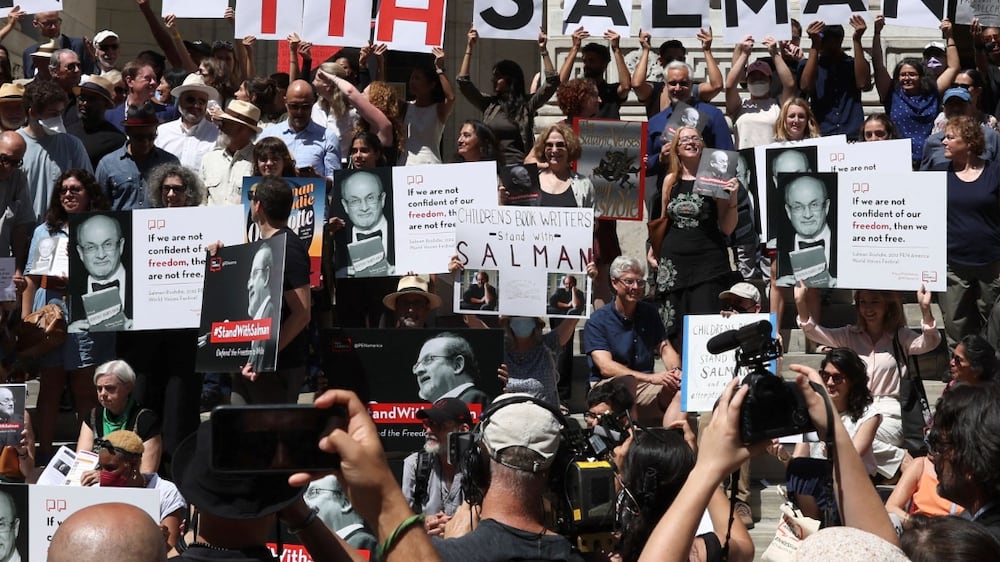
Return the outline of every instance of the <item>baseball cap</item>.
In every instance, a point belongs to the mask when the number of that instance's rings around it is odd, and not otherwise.
[[[495,398],[494,404],[510,398],[523,397],[525,401],[508,404],[492,412],[482,428],[482,442],[491,458],[507,467],[528,472],[538,472],[551,466],[560,444],[562,424],[551,411],[533,402],[531,395],[518,393],[507,393]],[[541,457],[542,462],[513,463],[510,458],[502,458],[501,453],[511,447],[524,447]]]
[[[460,399],[454,398],[444,398],[436,401],[431,407],[418,410],[416,417],[422,420],[428,420],[438,423],[446,423],[450,422],[463,423],[473,425],[471,413],[466,403]]]
[[[764,61],[760,60],[756,60],[747,67],[746,72],[748,76],[754,72],[760,72],[764,74],[769,77],[772,75],[772,70],[769,64]]]
[[[953,88],[949,88],[944,94],[942,99],[942,103],[946,103],[950,99],[956,97],[967,102],[971,102],[971,95],[969,91],[963,88],[955,87]]]
[[[104,41],[109,38],[113,38],[118,39],[119,37],[116,33],[110,30],[102,30],[95,35],[93,41],[93,45],[100,45]]]
[[[729,290],[721,292],[719,295],[719,300],[727,300],[731,298],[740,298],[749,299],[758,304],[760,303],[761,296],[759,290],[752,284],[745,282],[740,282],[733,285]]]
[[[932,41],[925,45],[921,53],[926,56],[928,50],[935,49],[941,51],[942,53],[946,51],[946,46],[943,42],[939,41]]]

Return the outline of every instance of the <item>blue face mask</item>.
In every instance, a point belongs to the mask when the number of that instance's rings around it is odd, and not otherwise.
[[[511,319],[510,324],[511,330],[515,337],[526,338],[531,336],[536,327],[536,322],[534,318],[526,317],[516,317]]]

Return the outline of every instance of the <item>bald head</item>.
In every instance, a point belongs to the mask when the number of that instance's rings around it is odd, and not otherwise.
[[[14,171],[19,168],[18,162],[22,160],[26,150],[26,144],[22,136],[14,131],[4,131],[0,136],[0,179],[5,179],[14,173]]]
[[[58,528],[52,538],[47,557],[49,562],[103,562],[111,557],[122,562],[166,562],[167,545],[159,526],[146,512],[134,506],[122,503],[106,503],[85,508],[68,517]],[[128,532],[121,532],[124,524],[128,524]]]
[[[298,132],[306,128],[311,121],[311,111],[316,99],[313,87],[310,83],[304,80],[296,80],[291,82],[286,92],[285,99],[289,125],[294,131]]]

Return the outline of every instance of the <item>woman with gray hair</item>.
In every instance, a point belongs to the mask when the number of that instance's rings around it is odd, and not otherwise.
[[[112,360],[98,366],[93,379],[99,404],[82,423],[77,444],[77,451],[85,450],[99,452],[99,444],[105,436],[114,431],[124,429],[135,432],[143,440],[144,450],[142,457],[141,471],[147,473],[156,472],[159,468],[162,446],[162,439],[160,431],[160,420],[152,410],[141,407],[132,395],[136,379],[136,375],[133,369],[125,360]]]
[[[189,168],[177,163],[165,163],[153,169],[148,180],[148,199],[152,207],[172,207],[195,206],[203,204],[207,198],[207,190],[201,179]]]

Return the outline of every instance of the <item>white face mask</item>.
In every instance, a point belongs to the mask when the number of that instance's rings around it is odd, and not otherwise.
[[[767,96],[770,91],[770,86],[771,86],[769,82],[752,82],[748,84],[748,90],[752,97],[758,98]]]
[[[66,132],[66,130],[61,116],[57,116],[46,119],[39,120],[39,124],[47,135],[53,135]]]

